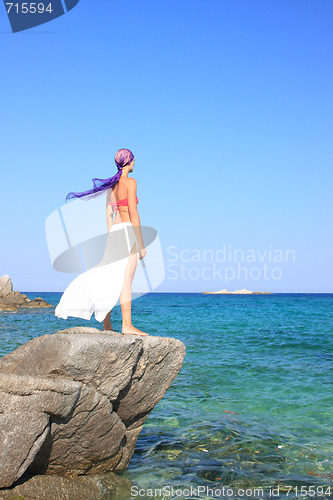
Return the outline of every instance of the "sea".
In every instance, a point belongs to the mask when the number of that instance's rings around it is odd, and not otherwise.
[[[306,498],[327,499],[333,497],[333,294],[279,293],[268,295],[207,295],[199,293],[149,293],[132,301],[132,317],[134,325],[152,335],[179,339],[186,345],[186,355],[181,370],[161,400],[146,419],[128,469],[118,474],[132,482],[131,493],[124,491],[109,497],[115,500],[126,498],[202,499],[277,498]],[[15,313],[0,313],[0,356],[5,355],[32,338],[74,326],[91,326],[102,329],[102,325],[94,319],[90,321],[75,319],[62,320],[55,317],[53,309],[25,309]],[[62,295],[57,293],[27,293],[30,298],[40,296],[55,306]],[[112,312],[113,329],[121,332],[121,311],[117,305]]]

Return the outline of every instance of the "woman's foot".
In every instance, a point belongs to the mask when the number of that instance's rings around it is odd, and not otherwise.
[[[122,334],[131,334],[145,336],[149,336],[149,334],[142,331],[138,329],[133,326],[129,327],[123,327],[122,330]]]

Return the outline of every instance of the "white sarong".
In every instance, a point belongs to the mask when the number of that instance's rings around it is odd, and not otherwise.
[[[121,222],[113,224],[107,238],[104,256],[102,260],[99,264],[77,276],[69,285],[65,290],[55,310],[55,315],[59,318],[67,319],[70,316],[90,320],[93,312],[97,321],[102,322],[109,311],[117,304],[124,282],[125,275],[130,253],[136,241],[136,249],[138,254],[138,245],[133,227],[131,222]]]

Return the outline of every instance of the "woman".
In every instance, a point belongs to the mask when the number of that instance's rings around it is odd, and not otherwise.
[[[119,298],[122,315],[122,334],[149,335],[133,326],[131,316],[132,283],[137,265],[138,259],[144,259],[146,252],[143,241],[137,205],[138,199],[136,193],[137,187],[136,180],[127,176],[133,169],[135,160],[132,152],[127,149],[119,149],[114,157],[119,173],[108,179],[93,179],[93,188],[87,191],[76,193],[72,192],[67,195],[66,200],[77,198],[90,199],[106,193],[106,214],[107,226],[109,235],[104,257],[100,264],[80,275],[68,286],[55,310],[55,316],[65,319],[69,316],[80,317],[84,319],[90,319],[93,313],[98,321],[104,321],[104,330],[112,330],[111,317],[111,310]],[[125,253],[119,255],[120,241],[119,236],[125,231],[127,244]],[[135,241],[132,247],[128,241]],[[117,257],[113,257],[118,252]]]

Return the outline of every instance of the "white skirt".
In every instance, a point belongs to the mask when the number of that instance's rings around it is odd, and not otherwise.
[[[131,222],[121,222],[112,226],[108,236],[104,256],[101,262],[96,266],[84,272],[76,277],[65,290],[55,310],[55,315],[59,318],[66,319],[70,316],[90,320],[93,312],[97,321],[102,322],[107,314],[117,303],[123,286],[126,269],[131,251],[135,242],[137,243],[134,230]]]

